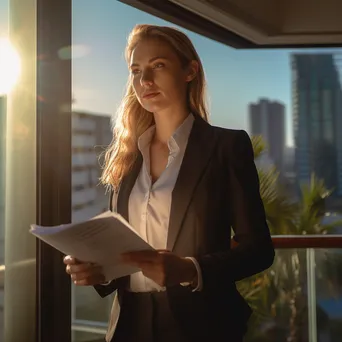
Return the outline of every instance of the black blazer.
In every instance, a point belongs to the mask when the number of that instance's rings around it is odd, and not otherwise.
[[[179,174],[173,191],[167,245],[168,249],[181,256],[192,256],[196,258],[201,268],[203,279],[203,291],[193,292],[188,287],[174,286],[167,289],[171,309],[182,327],[196,341],[214,340],[225,335],[229,336],[236,330],[244,329],[252,311],[236,289],[235,282],[264,270],[272,265],[274,258],[274,250],[259,190],[259,182],[251,142],[245,131],[225,129],[212,126],[196,115]],[[118,196],[117,211],[128,220],[128,202],[130,193],[140,170],[143,156],[139,155],[132,170],[123,180]],[[119,302],[124,301],[122,290],[129,278],[125,277],[114,281],[109,286],[94,286],[102,298],[118,289]],[[238,246],[231,249],[231,227],[233,228]]]

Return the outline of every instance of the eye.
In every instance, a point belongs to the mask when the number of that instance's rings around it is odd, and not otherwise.
[[[165,66],[164,63],[159,62],[159,63],[154,64],[153,67],[155,69],[161,68]]]
[[[141,71],[138,69],[132,69],[131,72],[132,75],[136,75]]]

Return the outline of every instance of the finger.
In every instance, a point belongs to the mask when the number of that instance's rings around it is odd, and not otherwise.
[[[68,255],[64,257],[63,260],[64,264],[70,265],[77,264],[77,262],[76,258],[73,257],[69,255]]]
[[[73,281],[77,280],[75,281],[86,279],[96,278],[102,276],[102,269],[99,267],[86,271],[82,272],[74,273],[71,274],[71,278]]]
[[[90,276],[89,272],[80,272],[76,273],[72,273],[71,276],[72,281],[81,281],[81,280],[89,278],[91,275]]]
[[[100,284],[105,282],[105,278],[104,275],[100,274],[98,274],[98,275],[73,281],[73,283],[77,286],[88,286]]]
[[[94,267],[93,265],[88,263],[83,263],[85,264],[81,264],[67,265],[66,268],[67,273],[71,274],[73,273],[77,273],[89,271]]]

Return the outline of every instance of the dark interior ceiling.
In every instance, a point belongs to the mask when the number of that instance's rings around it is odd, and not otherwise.
[[[335,46],[342,45],[342,0],[290,0],[286,1],[268,0],[122,0],[124,2],[199,33],[227,44],[240,47],[306,46]]]
[[[181,5],[198,14],[220,25],[257,44],[266,45],[271,44],[297,44],[318,43],[316,44],[342,43],[342,0],[290,0],[286,1],[266,0],[172,0],[173,3]]]

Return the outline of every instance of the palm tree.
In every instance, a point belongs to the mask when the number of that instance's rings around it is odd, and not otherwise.
[[[287,326],[288,330],[286,338],[287,342],[301,342],[303,319],[306,315],[307,306],[306,298],[301,295],[301,289],[307,281],[306,276],[306,256],[304,250],[278,250],[276,258],[272,268],[247,280],[238,283],[238,288],[257,314],[251,322],[259,325],[261,321],[287,320],[279,323]],[[326,234],[337,226],[342,225],[342,220],[327,224],[322,223],[325,212],[325,200],[332,192],[326,188],[323,181],[318,179],[313,174],[309,184],[301,186],[301,199],[299,203],[295,203],[286,193],[279,183],[279,173],[274,166],[267,169],[258,168],[260,183],[260,191],[264,205],[267,219],[272,235]],[[261,137],[252,137],[255,159],[259,158],[267,148],[265,143]],[[259,339],[255,337],[246,340],[255,341]],[[261,340],[266,341],[266,337],[262,336]]]
[[[274,165],[273,167],[263,168],[259,167],[258,172],[260,183],[260,192],[263,202],[269,227],[272,235],[291,234],[294,229],[294,218],[298,213],[298,204],[293,201],[286,193],[279,182],[279,173]],[[254,152],[254,156],[256,160],[266,152],[267,148],[266,144],[261,136],[255,136],[251,138]]]

